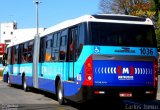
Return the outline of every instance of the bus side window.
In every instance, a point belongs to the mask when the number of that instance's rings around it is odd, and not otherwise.
[[[46,43],[46,38],[44,37],[43,36],[40,40],[40,53],[39,60],[40,62],[44,62],[45,60],[45,51],[46,53],[45,49],[46,50],[45,46],[46,48],[45,43],[46,45],[45,41]]]
[[[53,38],[53,35],[48,35],[50,36],[47,36],[46,44],[46,48],[45,61],[48,61],[46,62],[51,61],[52,61],[52,52],[53,42],[52,44],[53,40],[52,42]]]
[[[33,40],[29,42],[28,49],[28,53],[27,58],[28,56],[28,62],[33,62],[33,44],[34,46]]]
[[[60,33],[58,32],[59,33],[55,33],[53,37],[53,42],[54,40],[53,44],[52,55],[52,60],[54,61],[58,61],[59,59],[59,52],[60,38]]]
[[[23,48],[22,61],[24,63],[28,62],[28,42],[26,42],[25,44],[24,42]]]
[[[71,29],[69,30],[68,43],[68,56],[67,60],[69,61],[73,61],[73,53],[74,47],[73,34],[73,30]]]
[[[75,61],[76,59],[75,60],[76,56],[76,49],[77,45],[76,47],[77,43],[77,36],[78,32],[77,27],[76,27],[69,29],[69,33],[68,46],[68,59],[66,60],[71,61]]]
[[[67,35],[68,33],[67,28],[65,31],[64,29],[61,33],[60,43],[60,47],[59,60],[64,61],[66,58],[66,53],[67,47],[66,42],[67,44]]]
[[[12,53],[11,56],[12,54],[11,60],[11,64],[14,64],[15,60],[15,46],[11,47],[12,51],[11,49]]]
[[[19,45],[18,45],[13,48],[15,48],[14,51],[15,51],[14,54],[14,63],[17,64],[18,64],[18,59],[19,51],[18,53],[19,49]]]
[[[80,25],[79,26],[77,31],[77,35],[76,44],[77,42],[76,47],[76,61],[78,59],[81,53],[84,43],[84,25],[82,24]]]
[[[11,64],[11,48],[8,48],[7,51],[7,64]]]
[[[23,63],[23,58],[22,60],[23,52],[23,45],[25,44],[20,44],[19,47],[20,48],[19,51],[19,64]]]

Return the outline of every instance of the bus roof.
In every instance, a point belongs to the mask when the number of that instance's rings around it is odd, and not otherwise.
[[[148,18],[139,17],[135,16],[126,15],[114,14],[100,14],[96,15],[85,15],[75,19],[68,20],[56,25],[49,28],[44,31],[41,35],[42,37],[48,34],[58,31],[62,29],[64,29],[68,27],[73,26],[80,23],[85,22],[105,22],[120,23],[136,24],[151,25],[153,25],[152,21]]]
[[[139,17],[135,16],[126,15],[116,14],[99,14],[95,15],[86,15],[79,17],[75,19],[71,19],[58,24],[44,30],[45,31],[41,33],[40,37],[43,37],[44,36],[60,30],[63,29],[67,28],[68,27],[73,26],[80,23],[87,22],[97,22],[118,23],[134,24],[149,25],[153,25],[152,21],[148,18]],[[17,41],[10,45],[9,46],[15,45],[29,40],[34,39],[34,35],[33,34],[33,38],[26,38],[22,40],[21,38],[21,40],[17,40]]]

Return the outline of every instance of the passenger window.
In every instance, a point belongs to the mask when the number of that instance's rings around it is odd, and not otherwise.
[[[66,29],[65,31],[64,29],[61,33],[60,46],[60,51],[59,55],[60,53],[59,57],[60,61],[64,61],[66,59],[66,55],[67,51],[66,53],[67,48],[66,41],[67,43],[67,38],[68,30]]]
[[[52,41],[53,39],[53,35],[48,35],[50,36],[47,36],[46,46],[46,50],[45,61],[48,61],[46,62],[51,61],[52,61],[52,49],[53,45]]]
[[[22,59],[23,64],[24,63],[28,62],[28,43],[25,43],[23,46],[23,50]]]
[[[40,54],[39,58],[40,62],[44,62],[45,60],[45,56],[46,48],[45,43],[46,45],[46,38],[44,36],[42,39],[41,37],[40,44]]]
[[[59,48],[60,44],[60,32],[58,32],[54,34],[53,41],[52,55],[52,60],[54,61],[58,61],[59,59],[59,52],[60,46]]]
[[[33,62],[33,43],[34,45],[33,41],[30,41],[28,47],[28,57],[27,55],[28,59],[28,62]]]
[[[28,47],[28,51],[31,52],[33,51],[33,41],[30,41]]]
[[[78,30],[77,32],[77,27],[73,27],[75,28],[71,28],[69,31],[69,36],[68,45],[69,43],[68,48],[68,52],[69,50],[68,57],[68,61],[75,61],[76,56],[75,58],[76,54],[77,40],[77,36],[78,32],[77,34]]]
[[[14,60],[15,65],[16,64],[20,63],[18,62],[19,50],[19,46],[15,46],[14,52],[15,50],[14,54],[15,53],[14,57],[15,55]]]
[[[23,52],[28,52],[28,43],[25,43],[23,48]]]
[[[57,47],[57,42],[58,34],[54,34],[53,40],[54,38],[53,42],[54,40],[53,44],[53,47]]]
[[[12,47],[12,53],[11,56],[12,54],[11,60],[11,64],[14,64],[15,60],[15,47],[16,46]]]
[[[7,64],[11,64],[11,48],[8,48],[7,51]]]
[[[81,53],[84,43],[84,34],[85,36],[84,31],[84,25],[82,23],[79,27],[78,32],[77,45],[77,50],[76,59],[78,59]]]

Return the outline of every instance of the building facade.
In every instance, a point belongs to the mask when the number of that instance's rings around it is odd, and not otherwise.
[[[10,44],[11,43],[13,44],[19,40],[23,39],[34,38],[34,37],[37,33],[37,29],[35,28],[19,29],[17,29],[17,23],[15,22],[9,22],[7,23],[1,23],[0,30],[0,50],[2,50],[4,51],[0,53],[0,70],[4,68],[2,65],[2,60],[5,49],[5,48],[3,50],[3,46],[5,46],[5,47]],[[42,28],[39,28],[39,34],[43,32],[46,29]]]
[[[5,44],[14,43],[16,40],[25,38],[30,37],[28,38],[33,37],[35,36],[37,31],[36,30],[38,29],[34,28],[18,29],[17,28],[17,23],[15,22],[11,22],[7,23],[1,23],[1,27],[0,31],[1,29],[0,36],[0,43]],[[44,30],[44,28],[39,28],[39,33],[42,33]]]

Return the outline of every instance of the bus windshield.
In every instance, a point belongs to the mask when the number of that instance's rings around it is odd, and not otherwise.
[[[154,27],[151,25],[147,25],[129,24],[111,23],[106,23],[94,22],[90,22],[89,24],[90,30],[90,34],[91,38],[89,38],[91,42],[89,43],[92,45],[109,46],[123,46],[140,47],[156,47],[156,37],[154,31]]]

